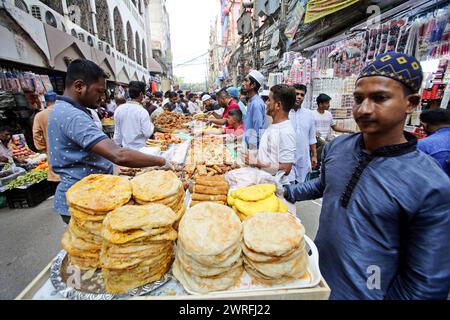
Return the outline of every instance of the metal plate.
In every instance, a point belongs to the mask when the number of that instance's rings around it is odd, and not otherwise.
[[[131,290],[125,293],[107,293],[104,286],[101,270],[97,269],[96,271],[90,270],[86,271],[75,268],[70,265],[66,250],[61,250],[56,257],[53,262],[50,269],[50,279],[52,284],[58,293],[62,295],[64,298],[76,300],[106,300],[127,299],[132,297],[146,295],[161,287],[171,280],[172,276],[167,272],[160,280]],[[69,286],[68,283],[73,283],[75,287]]]

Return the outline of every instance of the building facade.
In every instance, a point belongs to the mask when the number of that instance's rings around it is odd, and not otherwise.
[[[4,0],[0,7],[0,34],[3,41],[0,56],[3,65],[10,63],[50,70],[65,72],[70,61],[81,58],[92,60],[101,66],[109,76],[109,82],[120,84],[126,84],[132,80],[139,80],[147,82],[151,80],[158,80],[163,72],[161,65],[153,58],[150,13],[148,0],[10,0]],[[164,33],[170,33],[170,29],[165,29]]]
[[[152,31],[151,35],[152,53],[153,57],[158,61],[162,68],[162,87],[163,91],[169,90],[173,79],[172,52],[171,46],[170,27],[169,15],[166,8],[166,0],[149,0],[148,11],[150,24],[150,28]]]

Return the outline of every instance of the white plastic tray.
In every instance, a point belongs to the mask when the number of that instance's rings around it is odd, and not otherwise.
[[[283,289],[298,289],[311,288],[317,286],[322,278],[319,267],[319,256],[317,248],[314,243],[306,234],[304,237],[306,243],[310,250],[308,254],[308,266],[306,274],[297,280],[292,282],[280,285],[272,285],[272,286],[260,284],[255,284],[248,273],[244,271],[241,277],[240,283],[237,287],[222,291],[211,292],[210,295],[215,295],[235,293],[253,292],[262,291],[269,291]],[[184,288],[189,294],[196,295],[200,293],[189,290],[188,288]]]

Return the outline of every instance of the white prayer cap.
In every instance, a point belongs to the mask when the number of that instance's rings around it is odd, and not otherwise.
[[[264,78],[263,74],[256,70],[251,70],[248,76],[250,76],[256,80],[260,85],[262,87],[264,83],[265,77]]]

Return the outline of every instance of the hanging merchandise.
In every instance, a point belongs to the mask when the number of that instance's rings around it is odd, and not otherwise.
[[[282,84],[284,81],[284,76],[282,72],[277,72],[279,73],[269,73],[268,82],[268,84],[269,88],[273,86],[278,84]]]
[[[296,5],[294,9],[288,19],[288,24],[284,32],[285,35],[288,40],[287,45],[287,49],[288,49],[293,41],[304,14],[305,10],[303,4],[299,1]]]
[[[311,61],[310,59],[306,59],[301,57],[302,58],[296,58],[293,63],[289,73],[289,77],[287,83],[292,85],[298,83],[307,85],[311,83]]]
[[[275,30],[272,36],[271,45],[269,52],[269,57],[277,57],[280,51],[279,47],[280,37],[280,33],[278,29],[276,30]]]
[[[305,19],[304,23],[306,24],[333,13],[343,9],[359,1],[360,0],[331,0],[327,1],[319,0],[308,0],[307,3],[307,7],[306,12]]]
[[[436,71],[432,73],[430,73],[425,81],[425,87],[422,91],[422,101],[421,99],[422,110],[426,110],[432,108],[440,108],[444,95],[445,89],[447,85],[444,81],[445,75],[447,71],[448,67],[449,60],[444,59],[439,61],[438,67]]]

